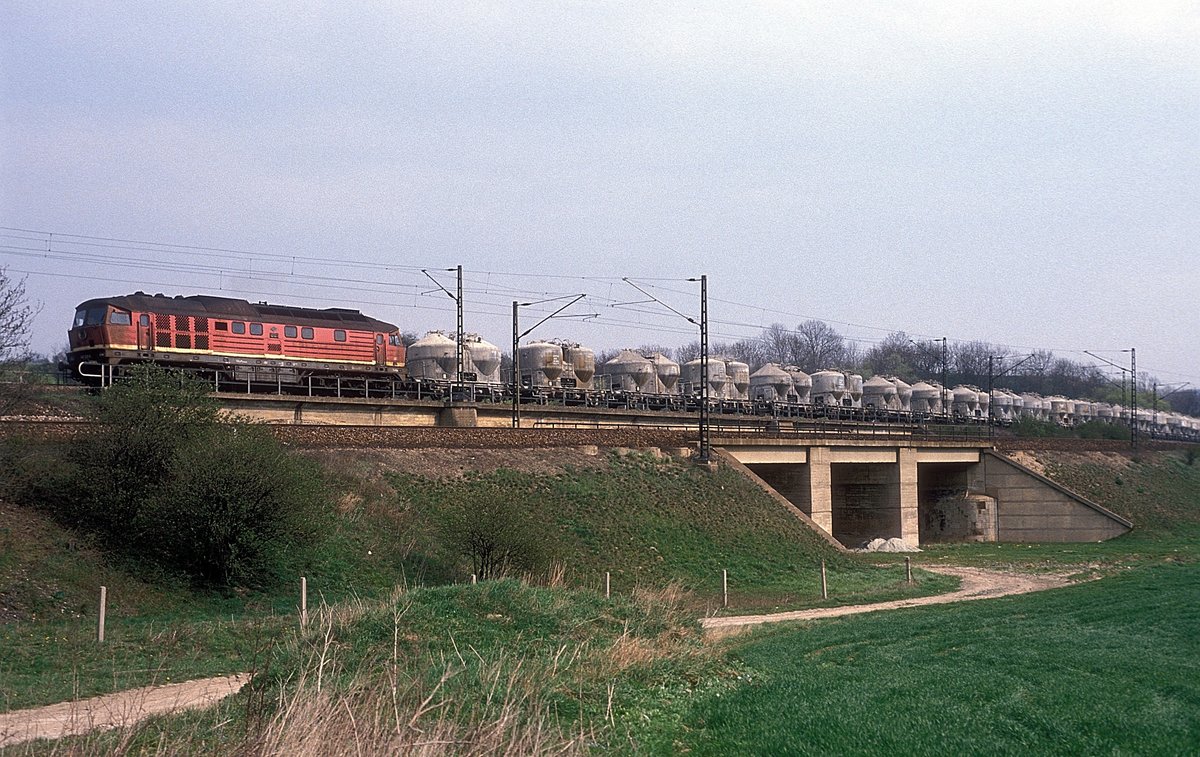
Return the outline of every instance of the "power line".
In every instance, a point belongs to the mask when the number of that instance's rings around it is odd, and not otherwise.
[[[278,293],[227,286],[226,277],[368,294],[396,294],[414,298],[420,296],[418,284],[295,271],[297,264],[356,268],[415,276],[422,269],[437,269],[439,265],[406,265],[308,255],[298,255],[192,244],[171,243],[37,230],[14,226],[0,226],[0,238],[21,242],[45,243],[45,248],[15,244],[0,244],[7,255],[203,276],[218,276],[218,290],[272,296]],[[500,308],[501,301],[489,302],[492,298],[532,298],[564,295],[566,291],[517,287],[500,283],[505,280],[587,283],[611,287],[627,277],[576,275],[483,270],[471,272],[470,280],[477,288],[467,289],[468,293]],[[878,332],[899,333],[917,337],[928,336],[917,332],[807,315],[726,298],[710,297],[710,301],[748,310]],[[599,291],[588,291],[589,300],[610,309],[626,311],[651,320],[662,320],[662,313],[618,300]],[[111,253],[119,251],[237,261],[249,265],[248,270],[191,261],[139,260]],[[688,333],[668,326],[600,315],[589,321],[600,324],[661,333]],[[649,288],[688,297],[695,295],[666,285],[687,280],[682,277],[636,277]],[[1076,349],[989,342],[993,347],[1081,355],[1084,351]],[[712,319],[712,324],[731,329],[755,329],[761,332],[772,325],[743,320]],[[436,307],[416,305],[415,298],[411,306],[396,302],[363,301],[364,304],[438,311]],[[844,341],[864,345],[879,344],[883,338],[838,334]],[[761,336],[732,333],[714,334],[721,339],[763,341]],[[70,278],[127,283],[119,279],[61,274]],[[255,262],[267,266],[287,266],[289,270],[254,270]],[[334,298],[312,295],[298,295],[314,301],[344,302]],[[1179,372],[1155,371],[1167,375],[1199,380],[1196,376]],[[472,315],[502,315],[498,312],[477,310]],[[959,344],[977,340],[952,337]],[[39,275],[54,275],[43,272],[27,271]],[[154,286],[182,286],[158,283]]]

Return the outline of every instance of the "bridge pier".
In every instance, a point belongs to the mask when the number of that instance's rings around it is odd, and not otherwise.
[[[808,492],[809,514],[815,523],[828,533],[836,536],[834,528],[833,507],[832,467],[829,447],[814,447],[809,449],[808,460]]]
[[[713,441],[806,515],[817,528],[849,548],[876,538],[901,538],[910,546],[939,541],[1098,541],[1122,534],[1133,524],[1000,455],[981,443],[930,440],[764,439],[731,438]]]
[[[909,447],[899,447],[898,452],[898,473],[900,524],[900,537],[907,543],[914,546],[919,545],[920,540],[919,527],[920,523],[919,506],[919,475],[917,450]]]

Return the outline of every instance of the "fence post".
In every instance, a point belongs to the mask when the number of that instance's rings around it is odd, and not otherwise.
[[[300,580],[300,622],[302,629],[306,628],[308,619],[307,602],[307,582],[306,577],[302,576]]]
[[[913,582],[911,562],[911,558],[906,556],[905,558],[906,578],[907,583],[911,585]]]
[[[722,572],[723,596],[723,607],[728,608],[728,580],[727,569],[723,569]]]
[[[606,599],[610,598],[611,584],[611,577],[610,572],[606,571],[605,576],[605,597]]]
[[[471,582],[472,586],[477,584],[477,574],[473,573],[471,575]]]
[[[822,599],[828,599],[828,593],[826,569],[826,564],[824,559],[822,559],[820,565]]]
[[[100,587],[99,609],[97,637],[99,643],[103,643],[105,639],[106,611],[107,589],[105,585]]]

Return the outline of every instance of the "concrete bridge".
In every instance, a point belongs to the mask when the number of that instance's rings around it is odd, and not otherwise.
[[[1069,542],[1105,540],[1129,531],[1132,523],[994,451],[988,438],[962,440],[922,437],[909,428],[848,426],[839,430],[836,424],[809,423],[778,435],[767,417],[715,415],[712,443],[825,536],[851,548],[871,539],[900,537],[912,546],[939,541]],[[448,407],[436,401],[222,394],[220,398],[232,410],[264,421],[293,425],[341,425],[494,428],[498,434],[512,425],[508,405],[484,403]],[[524,405],[522,411],[523,428],[594,430],[629,428],[694,431],[694,414],[533,405]]]
[[[1104,540],[1127,532],[1134,524],[993,450],[985,440],[833,438],[825,439],[757,439],[741,437],[714,438],[712,442],[800,512],[817,528],[844,546],[855,547],[870,539],[900,537],[913,546],[934,542],[989,541],[1022,542],[1075,542]]]

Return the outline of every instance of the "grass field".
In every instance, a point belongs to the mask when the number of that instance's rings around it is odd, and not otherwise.
[[[1199,566],[1161,563],[1094,582],[1035,595],[817,622],[803,628],[771,629],[738,644],[734,657],[747,667],[751,683],[696,702],[679,737],[680,746],[702,754],[1188,754],[1200,747],[1200,639]]]
[[[589,751],[641,751],[667,745],[696,692],[731,688],[737,680],[730,666],[702,640],[691,611],[680,605],[678,591],[642,592],[608,600],[593,592],[529,586],[512,579],[481,584],[418,589],[381,600],[348,601],[315,616],[309,631],[286,630],[254,672],[254,682],[240,694],[205,712],[151,719],[137,728],[65,739],[58,747],[92,753],[253,753],[322,755],[440,753],[574,754]]]
[[[680,586],[693,617],[719,608],[721,569],[729,569],[732,612],[876,601],[954,589],[953,579],[918,571],[916,586],[906,586],[900,565],[882,568],[835,551],[740,475],[724,469],[712,474],[683,462],[634,455],[597,460],[591,468],[541,474],[494,470],[470,479],[393,474],[369,480],[347,476],[338,483],[343,494],[333,532],[308,555],[306,570],[311,602],[387,597],[398,583],[414,587],[468,581],[470,566],[448,549],[438,530],[443,508],[466,490],[487,482],[498,496],[520,497],[536,510],[540,539],[556,552],[567,585],[599,591],[604,570],[612,571],[614,594],[628,597],[637,587]],[[87,538],[27,508],[0,502],[0,683],[0,710],[54,702],[142,685],[255,669],[273,637],[296,622],[297,587],[294,583],[263,592],[206,593],[142,566],[112,557]],[[97,593],[101,583],[109,588],[108,642],[101,647],[94,642]],[[819,560],[827,560],[831,599],[820,599]]]
[[[563,559],[568,585],[600,588],[605,571],[611,572],[613,591],[629,592],[635,585],[677,583],[697,597],[699,612],[719,609],[722,570],[728,570],[733,611],[757,611],[870,601],[946,591],[955,587],[953,579],[920,572],[916,586],[905,586],[903,569],[883,570],[834,549],[737,472],[724,467],[712,474],[685,462],[631,455],[611,458],[607,465],[543,475],[501,470],[465,478],[436,480],[412,475],[389,476],[399,502],[423,516],[415,531],[431,532],[445,507],[474,488],[499,491],[502,496],[520,497],[541,527],[540,538],[546,548]],[[826,603],[820,599],[819,561],[827,561],[832,598]],[[460,561],[454,570],[462,577],[471,568]]]
[[[876,601],[904,590],[897,556],[866,558],[836,554],[742,478],[635,455],[605,459],[590,467],[545,473],[482,472],[536,506],[546,544],[568,561],[561,586],[545,588],[508,581],[420,587],[463,577],[464,562],[437,539],[442,505],[461,496],[472,480],[393,472],[366,482],[347,471],[337,531],[311,561],[312,585],[337,604],[304,635],[296,630],[293,589],[214,598],[156,576],[140,578],[72,534],[24,510],[5,509],[8,539],[0,542],[0,575],[31,580],[11,602],[16,617],[0,627],[0,709],[163,680],[243,670],[257,673],[253,688],[207,712],[152,720],[137,729],[70,740],[60,746],[89,752],[302,753],[410,752],[441,741],[443,751],[759,754],[1192,753],[1200,738],[1200,469],[1178,454],[1148,454],[1137,460],[1057,454],[1044,458],[1052,476],[1139,524],[1131,534],[1102,544],[945,546],[920,554],[919,560],[1073,572],[1102,579],[1039,594],[766,628],[717,643],[702,642],[694,618],[716,603],[720,568],[729,568],[735,610],[818,604],[816,561],[829,561],[833,602]],[[106,649],[90,643],[92,586],[102,577],[122,596]],[[599,577],[613,565],[615,597],[607,601],[598,593]],[[411,590],[391,595],[396,578],[408,579]],[[941,588],[927,580],[916,592]]]
[[[765,630],[731,643],[731,660],[745,666],[750,682],[736,690],[697,700],[678,734],[676,748],[703,754],[877,754],[886,752],[933,754],[1187,754],[1200,750],[1200,494],[1200,465],[1189,465],[1182,453],[1145,454],[1135,461],[1120,455],[1055,454],[1046,455],[1047,471],[1055,479],[1136,522],[1131,534],[1099,544],[974,544],[933,546],[918,557],[920,561],[1073,572],[1102,579],[1046,593],[935,608],[866,615]]]

